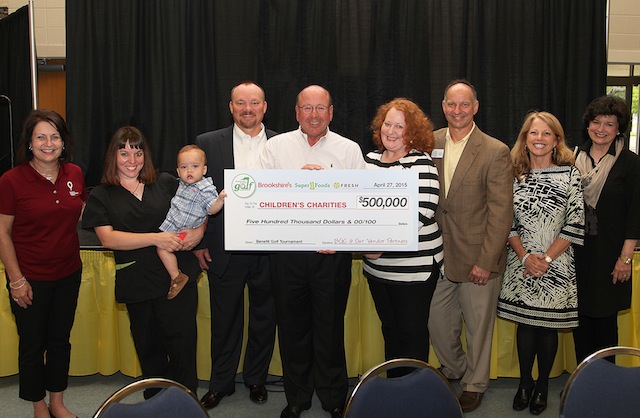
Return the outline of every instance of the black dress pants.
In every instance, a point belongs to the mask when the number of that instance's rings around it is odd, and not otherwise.
[[[196,367],[196,355],[197,333],[196,323],[197,301],[197,289],[195,281],[190,281],[173,300],[168,300],[164,295],[154,299],[136,303],[127,303],[130,320],[130,327],[134,343],[144,377],[163,377],[171,379],[183,384],[196,394],[198,385]],[[145,398],[151,397],[156,391],[145,391]]]
[[[271,277],[278,322],[278,332],[283,370],[283,379],[286,398],[289,405],[304,408],[310,406],[314,390],[321,402],[323,409],[330,411],[344,406],[348,389],[348,382],[344,346],[344,319],[351,278],[351,253],[322,254],[311,252],[274,253],[271,258]]]
[[[428,324],[431,301],[434,293],[438,277],[437,273],[426,281],[407,283],[384,282],[373,279],[367,280],[378,315],[381,320],[385,346],[385,360],[397,358],[414,358],[428,362],[429,348],[429,337]],[[387,377],[396,377],[404,375],[414,369],[408,368],[396,368],[387,372]]]
[[[16,322],[19,338],[19,395],[22,399],[34,402],[42,400],[47,392],[61,392],[67,388],[71,346],[69,340],[76,310],[82,270],[81,269],[68,276],[54,281],[29,281],[33,291],[33,304],[24,310],[11,299],[11,306]]]
[[[232,394],[235,389],[235,378],[241,354],[244,330],[245,294],[245,284],[248,289],[249,298],[247,343],[243,366],[244,385],[261,385],[265,383],[274,347],[276,322],[275,311],[270,279],[269,260],[267,255],[256,255],[232,254],[224,274],[220,278],[210,271],[209,276],[211,311],[211,347],[212,367],[209,390]]]
[[[573,335],[576,355],[576,359],[578,364],[588,356],[597,351],[604,348],[616,346],[618,342],[617,313],[611,316],[600,318],[594,318],[582,315],[578,316],[579,326],[573,330]],[[613,362],[615,357],[609,357],[608,360]]]

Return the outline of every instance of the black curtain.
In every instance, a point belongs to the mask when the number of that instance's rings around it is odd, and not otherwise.
[[[582,141],[581,115],[588,101],[604,92],[606,80],[606,0],[412,0],[218,0],[85,0],[67,3],[67,118],[77,143],[75,160],[85,169],[89,186],[99,183],[104,149],[115,128],[128,122],[141,128],[151,141],[155,163],[164,171],[174,172],[176,151],[184,144],[193,142],[197,134],[231,124],[228,106],[230,87],[246,79],[256,80],[266,89],[268,108],[265,125],[280,132],[298,127],[293,112],[297,92],[308,84],[321,84],[330,90],[336,107],[331,129],[357,141],[365,152],[373,148],[368,127],[377,106],[399,95],[413,99],[431,116],[437,128],[446,125],[441,108],[443,89],[452,78],[468,78],[478,89],[480,108],[476,120],[481,129],[512,145],[527,110],[548,110],[560,118],[571,144]]]
[[[0,80],[0,131],[0,175],[12,167],[11,142],[13,136],[14,150],[18,140],[24,120],[32,108],[32,94],[30,62],[29,31],[29,24],[28,7],[24,6],[0,21]]]

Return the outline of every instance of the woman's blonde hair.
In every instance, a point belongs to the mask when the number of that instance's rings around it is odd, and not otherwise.
[[[552,154],[552,159],[553,163],[560,166],[572,165],[576,162],[573,152],[566,146],[564,130],[558,119],[552,113],[535,111],[526,115],[516,142],[511,151],[511,156],[515,175],[519,182],[524,181],[531,171],[529,152],[526,145],[526,140],[532,124],[535,119],[539,119],[547,125],[555,135],[558,143]]]

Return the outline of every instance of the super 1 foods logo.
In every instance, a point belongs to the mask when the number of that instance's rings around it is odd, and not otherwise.
[[[314,191],[333,188],[336,189],[351,189],[359,187],[357,183],[326,182],[322,183],[314,182],[310,182],[274,181],[263,182],[254,180],[252,176],[243,173],[236,176],[232,181],[232,190],[235,195],[241,198],[248,198],[258,189],[282,189],[305,190]]]
[[[255,192],[256,188],[256,183],[254,179],[250,175],[244,174],[238,174],[232,181],[232,190],[235,195],[241,198],[246,198],[251,196]]]

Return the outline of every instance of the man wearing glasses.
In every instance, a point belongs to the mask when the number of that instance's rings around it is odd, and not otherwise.
[[[283,370],[284,388],[288,404],[281,414],[281,418],[298,418],[303,410],[310,409],[314,388],[324,410],[331,412],[331,418],[341,417],[348,390],[348,382],[344,346],[344,317],[351,280],[351,254],[325,250],[316,252],[288,252],[274,253],[271,257],[271,278],[278,322],[278,332]],[[266,169],[364,169],[365,165],[361,150],[358,144],[329,130],[334,110],[329,92],[320,86],[310,85],[298,94],[295,110],[299,128],[273,137],[266,143],[260,158],[262,167]]]

